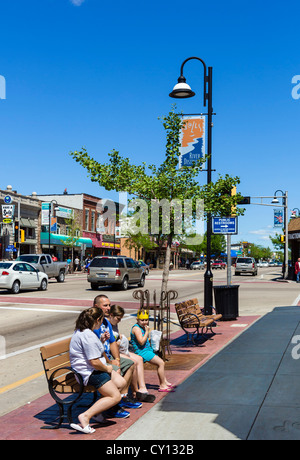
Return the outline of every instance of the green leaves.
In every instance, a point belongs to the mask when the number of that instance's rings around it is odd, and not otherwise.
[[[182,117],[175,112],[175,105],[169,114],[161,119],[164,128],[166,132],[166,152],[164,160],[159,167],[153,164],[148,165],[144,162],[139,165],[132,164],[129,159],[120,155],[118,151],[112,150],[108,155],[108,162],[100,163],[90,156],[84,147],[81,151],[70,152],[70,155],[86,169],[91,180],[108,190],[128,192],[131,196],[145,200],[150,205],[153,199],[159,200],[166,199],[170,202],[175,199],[183,201],[190,199],[194,201],[198,199],[204,199],[204,212],[217,216],[230,215],[232,207],[236,206],[240,193],[232,197],[227,193],[240,182],[238,177],[232,177],[227,174],[216,181],[206,185],[200,186],[199,181],[199,175],[206,158],[194,162],[193,166],[179,168],[180,146],[180,133],[182,126]],[[240,215],[245,211],[238,207],[235,214]]]

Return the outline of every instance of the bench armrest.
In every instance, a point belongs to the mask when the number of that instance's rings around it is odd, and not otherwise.
[[[196,314],[190,313],[186,313],[188,314],[183,315],[180,320],[179,323],[185,326],[188,326],[188,323],[191,322],[193,323],[193,327],[194,326],[200,325],[200,321],[198,316]]]
[[[76,399],[76,400],[80,398],[82,395],[84,391],[84,385],[82,376],[76,371],[71,367],[67,366],[63,366],[54,370],[50,376],[48,383],[49,391],[53,398],[57,401],[61,401],[61,397],[60,399],[55,391],[55,386],[54,382],[56,374],[59,372],[61,373],[62,370],[67,370],[71,371],[74,375],[79,385],[78,395]]]

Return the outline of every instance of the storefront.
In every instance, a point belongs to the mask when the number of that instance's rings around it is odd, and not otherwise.
[[[71,238],[65,235],[50,233],[50,243],[49,240],[49,232],[41,232],[40,237],[40,242],[43,253],[49,253],[49,243],[50,245],[50,254],[55,254],[59,261],[63,261],[70,257],[72,252],[72,247],[74,250],[74,257],[78,256],[81,259],[85,257],[87,251],[93,247],[92,239],[84,237],[80,237],[75,241],[74,246],[71,242]]]
[[[298,259],[300,256],[300,218],[293,218],[295,219],[291,219],[288,225],[288,237],[289,245],[291,252],[291,262],[289,265],[289,279],[294,279],[294,270],[295,264]]]
[[[96,233],[88,232],[83,232],[84,237],[88,237],[91,239],[93,247],[93,252],[92,256],[94,257],[100,255],[116,255],[120,254],[120,239],[114,237],[114,235]]]

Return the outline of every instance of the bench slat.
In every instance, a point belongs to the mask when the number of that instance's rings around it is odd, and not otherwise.
[[[69,351],[69,347],[71,339],[72,338],[68,338],[58,342],[41,347],[40,349],[43,359],[47,359],[55,356]]]

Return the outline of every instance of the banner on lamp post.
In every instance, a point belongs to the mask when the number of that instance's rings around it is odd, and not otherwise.
[[[274,209],[274,227],[282,227],[284,223],[283,213],[283,209],[278,210]]]
[[[183,125],[181,129],[180,140],[181,145],[180,150],[179,167],[186,166],[192,166],[193,162],[197,161],[205,156],[205,116],[199,115],[195,115],[191,116],[185,115],[187,116],[183,116]]]

